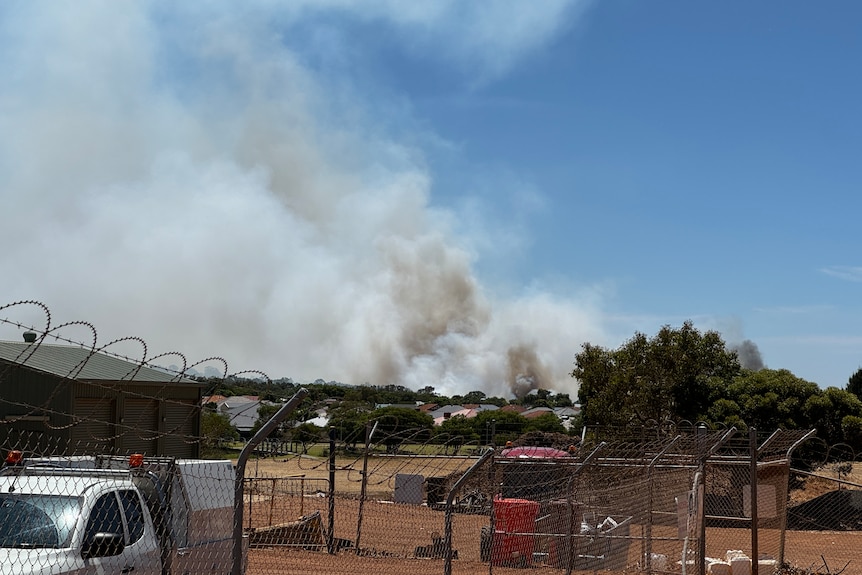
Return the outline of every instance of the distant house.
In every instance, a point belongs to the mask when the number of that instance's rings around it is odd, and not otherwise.
[[[576,405],[572,407],[562,407],[554,408],[554,413],[562,419],[570,418],[575,417],[580,414],[580,406]]]
[[[437,426],[442,425],[445,421],[454,417],[460,416],[466,418],[471,418],[475,417],[477,413],[475,410],[471,409],[462,408],[461,410],[452,412],[444,412],[441,416],[434,418],[434,425]]]
[[[434,424],[439,426],[444,422],[452,417],[461,416],[468,418],[474,417],[482,411],[495,410],[499,409],[496,405],[488,404],[472,404],[470,405],[451,405],[443,406],[428,412],[434,419]]]
[[[474,409],[478,413],[484,411],[491,411],[500,410],[499,406],[492,404],[464,404],[464,407],[468,409]]]
[[[229,396],[216,403],[218,412],[227,416],[230,422],[237,430],[242,438],[251,438],[252,431],[259,418],[259,410],[261,402],[258,396]]]
[[[218,405],[227,398],[225,396],[217,394],[215,395],[204,396],[201,400],[201,406],[205,406],[210,403]]]
[[[512,412],[521,414],[528,409],[523,406],[516,404],[510,404],[500,408],[501,411],[508,412]]]
[[[464,405],[446,405],[427,412],[435,421],[435,425],[438,420],[442,421],[450,418],[453,414],[465,411]]]
[[[145,366],[79,346],[42,343],[0,341],[0,431],[0,440],[5,446],[40,454],[63,455],[104,453],[123,454],[133,453],[190,458],[199,457],[200,414],[203,385],[160,369]]]
[[[558,418],[566,429],[570,428],[574,419],[580,412],[580,406],[574,407],[557,407],[553,408],[547,407],[536,407],[524,410],[520,413],[524,418],[532,419],[545,414],[553,414]]]
[[[547,407],[534,407],[526,410],[520,413],[521,416],[526,418],[531,419],[547,414],[554,414],[554,409]]]

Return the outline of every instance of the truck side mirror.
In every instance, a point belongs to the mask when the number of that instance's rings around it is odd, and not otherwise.
[[[115,556],[121,554],[125,547],[123,534],[99,532],[94,535],[91,540],[85,541],[82,550],[82,557],[85,559],[101,557]]]

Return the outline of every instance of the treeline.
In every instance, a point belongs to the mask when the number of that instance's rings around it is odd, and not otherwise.
[[[431,403],[439,406],[473,404],[486,404],[501,407],[511,404],[527,407],[569,407],[574,404],[569,394],[539,389],[520,398],[504,398],[496,396],[487,396],[484,392],[477,390],[461,395],[447,396],[437,393],[434,387],[429,386],[415,391],[401,385],[372,385],[368,384],[355,386],[334,382],[326,382],[319,379],[312,383],[299,384],[288,378],[268,382],[259,380],[231,378],[224,379],[202,378],[198,381],[210,384],[204,395],[238,396],[245,395],[258,396],[261,400],[277,403],[292,397],[301,386],[309,392],[300,409],[311,409],[330,399],[364,404],[370,407],[387,404],[413,405]]]
[[[688,321],[679,328],[664,327],[653,337],[638,333],[618,348],[612,350],[586,343],[577,355],[571,375],[580,382],[578,395],[584,424],[621,427],[660,423],[665,421],[697,423],[702,422],[711,427],[734,426],[741,431],[753,427],[760,431],[770,432],[776,429],[816,429],[818,436],[829,444],[846,443],[858,452],[862,447],[862,403],[857,394],[862,393],[862,369],[851,375],[845,388],[829,387],[822,389],[815,383],[802,379],[785,369],[763,369],[752,371],[741,367],[736,352],[730,350],[716,331],[700,332]]]
[[[568,394],[539,389],[521,398],[509,399],[487,396],[483,391],[472,391],[463,395],[444,396],[436,393],[434,387],[426,387],[417,391],[398,385],[376,386],[371,385],[351,386],[319,380],[313,383],[299,385],[288,379],[269,382],[230,379],[218,380],[201,380],[210,383],[207,395],[254,395],[265,401],[258,409],[259,417],[254,432],[273,416],[283,401],[293,396],[301,386],[309,393],[276,434],[280,439],[294,441],[306,446],[323,439],[331,428],[340,443],[353,447],[365,441],[370,426],[376,424],[374,442],[383,444],[392,449],[405,442],[441,444],[456,451],[465,445],[505,444],[527,433],[561,435],[569,433],[560,419],[551,412],[527,419],[516,412],[487,409],[470,418],[455,414],[436,427],[430,415],[415,408],[420,404],[429,403],[437,406],[482,404],[502,407],[511,404],[525,407],[570,407],[574,404]],[[210,404],[202,416],[202,433],[209,446],[236,439],[238,435],[226,416],[216,412]],[[325,429],[310,422],[324,406],[330,421]]]
[[[850,376],[845,387],[821,387],[784,369],[744,370],[737,355],[715,331],[700,332],[688,321],[678,328],[664,326],[652,338],[638,332],[616,350],[586,343],[576,355],[572,377],[576,380],[581,414],[570,428],[576,435],[583,425],[625,429],[637,426],[661,425],[665,422],[694,425],[703,423],[712,428],[733,426],[742,431],[752,427],[766,433],[779,429],[815,429],[818,437],[829,444],[845,443],[858,453],[862,448],[862,368]],[[398,412],[375,410],[376,405],[430,403],[445,405],[481,404],[559,407],[573,405],[569,394],[540,390],[517,399],[488,397],[481,390],[448,397],[437,394],[433,386],[414,391],[403,386],[347,385],[320,380],[302,385],[310,392],[294,415],[290,433],[319,436],[322,431],[301,423],[313,418],[321,405],[329,404],[330,427],[336,430],[340,440],[351,443],[363,440],[367,421],[397,415],[400,422],[408,422],[441,440],[462,438],[466,442],[488,443],[539,428],[543,431],[559,431],[560,422],[553,415],[529,421],[515,413],[496,411],[480,412],[476,418],[453,417],[434,429],[429,417],[409,409]],[[225,395],[255,395],[276,403],[293,395],[300,386],[288,378],[270,382],[212,379],[210,392]],[[389,426],[394,438],[405,427]],[[414,412],[421,420],[413,422],[408,412]],[[277,407],[263,413],[267,419]]]
[[[515,441],[529,433],[538,438],[553,437],[557,443],[570,443],[559,438],[570,433],[557,416],[549,412],[529,419],[514,411],[485,410],[470,418],[455,414],[436,427],[430,414],[406,407],[384,407],[374,408],[363,402],[342,401],[329,410],[329,423],[324,429],[308,421],[308,410],[295,410],[274,434],[279,440],[299,442],[306,451],[309,445],[325,440],[330,430],[338,442],[348,448],[355,448],[368,440],[394,451],[402,444],[430,443],[445,446],[447,451],[457,452],[464,445],[502,445],[509,441]],[[202,420],[202,435],[207,447],[238,439],[238,432],[230,423],[227,415],[219,413],[210,406],[204,409]],[[256,430],[272,417],[279,408],[279,404],[260,406]]]

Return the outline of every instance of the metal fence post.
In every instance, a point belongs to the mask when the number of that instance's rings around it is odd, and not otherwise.
[[[756,428],[752,427],[749,430],[750,480],[751,533],[751,575],[758,575],[759,571],[758,534],[758,510],[757,469],[758,449]]]
[[[335,554],[334,541],[335,505],[335,474],[336,470],[335,455],[335,450],[336,446],[335,439],[335,429],[330,427],[329,434],[329,480],[328,523],[327,548],[330,554]]]
[[[655,489],[655,468],[658,462],[670,449],[675,444],[681,439],[681,435],[677,435],[661,450],[656,454],[650,462],[648,467],[647,474],[649,478],[649,500],[647,508],[647,517],[645,529],[646,535],[645,540],[642,545],[642,553],[647,571],[651,571],[652,567],[652,534],[654,507]]]
[[[362,474],[360,498],[357,522],[356,541],[355,543],[357,556],[361,553],[360,545],[362,518],[363,520],[364,503],[366,499],[367,487],[367,468],[369,452],[372,438],[377,428],[379,421],[375,421],[372,427],[370,422],[366,424],[366,439]]]
[[[301,387],[294,396],[268,421],[264,424],[245,446],[241,452],[236,465],[236,472],[234,502],[234,525],[232,563],[232,575],[243,575],[243,488],[246,463],[254,449],[292,412],[296,409],[309,392]]]
[[[455,483],[448,493],[446,503],[444,537],[445,560],[444,567],[444,575],[451,575],[453,554],[452,551],[452,523],[453,505],[455,494],[460,490],[463,485],[484,463],[494,455],[494,448],[488,448],[478,461],[473,464]]]
[[[596,455],[599,451],[608,446],[607,442],[602,441],[582,460],[580,465],[569,479],[568,484],[566,489],[567,505],[570,511],[574,509],[574,506],[577,502],[573,500],[573,495],[575,482],[580,474]],[[566,575],[571,575],[573,567],[575,546],[574,543],[574,530],[581,527],[573,525],[573,518],[570,513],[566,535]]]

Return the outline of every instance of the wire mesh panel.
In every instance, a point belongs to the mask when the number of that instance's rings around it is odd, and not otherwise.
[[[290,456],[257,461],[246,470],[245,505],[252,504],[245,521],[253,526],[250,535],[249,568],[257,573],[314,572],[381,572],[402,573],[406,570],[441,574],[446,556],[446,499],[453,482],[476,461],[477,457],[444,455],[440,447],[429,445],[414,445],[415,453],[402,447],[397,454],[381,440],[379,447],[371,443],[367,451],[356,452],[343,445],[337,446],[333,470],[329,460],[305,456]],[[478,499],[465,492],[458,498],[461,509],[454,519],[452,545],[457,573],[469,563],[479,569],[479,535],[483,521],[470,506],[478,504]],[[282,538],[279,542],[262,536],[268,529],[263,525],[272,525]],[[308,544],[310,535],[328,544]],[[335,475],[334,485],[325,479],[331,471]],[[295,473],[304,477],[283,477]]]
[[[700,546],[700,531],[689,527],[689,498],[698,464],[697,454],[678,439],[645,443],[620,441],[583,444],[578,451],[564,452],[537,449],[503,450],[494,460],[491,516],[483,534],[483,560],[488,562],[491,570],[521,567],[559,571],[600,571],[665,570],[682,557],[685,546],[694,557]],[[668,452],[674,440],[678,449]]]
[[[701,549],[702,537],[699,530],[700,490],[698,475],[701,460],[707,446],[713,444],[718,438],[702,438],[700,444],[687,437],[673,436],[645,441],[636,438],[597,445],[579,480],[578,497],[584,504],[586,519],[582,527],[587,553],[581,553],[588,569],[657,571],[681,568],[683,559],[688,563],[695,561]]]
[[[309,550],[324,550],[329,543],[325,531],[328,521],[328,505],[329,481],[324,479],[310,479],[303,477],[257,477],[246,479],[244,487],[245,527],[251,548],[266,547],[294,547]]]
[[[756,561],[760,572],[771,573],[785,562],[787,501],[791,452],[802,441],[810,435],[810,431],[777,431],[767,436],[760,436],[752,429],[747,435],[739,434],[732,437],[710,457],[705,472],[706,497],[705,504],[705,526],[708,563],[730,564],[738,561],[752,566]]]
[[[796,450],[790,473],[787,506],[784,556],[787,563],[815,572],[834,573],[855,573],[862,565],[858,550],[862,548],[862,466],[857,455],[845,445],[828,445],[816,438],[805,442]]]

